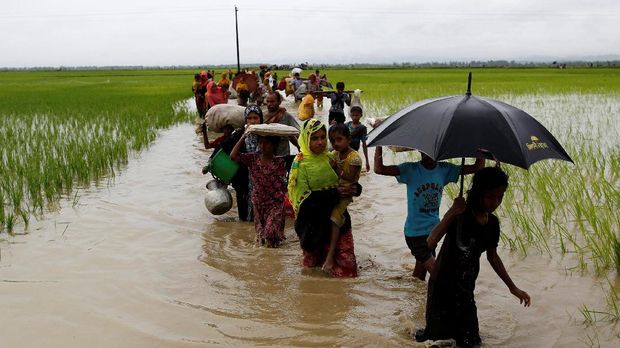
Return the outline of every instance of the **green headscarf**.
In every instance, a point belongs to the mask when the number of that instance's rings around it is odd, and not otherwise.
[[[322,128],[326,130],[326,126],[318,120],[314,119],[308,119],[303,125],[298,140],[301,151],[294,159],[289,176],[288,191],[289,199],[297,215],[301,203],[309,196],[312,191],[324,190],[334,188],[338,186],[339,178],[330,165],[331,156],[326,150],[319,154],[314,154],[310,149],[310,139],[312,134],[318,131]]]

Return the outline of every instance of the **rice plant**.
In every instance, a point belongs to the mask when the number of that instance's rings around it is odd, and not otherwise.
[[[104,177],[112,175],[124,165],[132,153],[144,148],[155,139],[158,130],[191,117],[182,110],[174,110],[174,104],[186,96],[186,84],[189,74],[171,77],[167,75],[161,76],[159,72],[107,72],[55,72],[1,73],[0,79],[0,228],[12,232],[18,223],[26,226],[33,215],[39,216],[61,198],[70,198],[75,188],[86,187]]]
[[[612,246],[614,253],[614,260],[617,273],[620,275],[620,241],[618,237],[614,235],[613,237]]]

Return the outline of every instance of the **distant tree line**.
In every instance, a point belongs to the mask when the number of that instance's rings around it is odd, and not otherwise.
[[[620,60],[594,61],[577,60],[571,61],[536,62],[532,61],[496,60],[478,61],[474,60],[469,62],[459,61],[418,63],[406,62],[394,62],[390,64],[380,63],[322,64],[311,64],[307,62],[295,64],[273,64],[268,66],[272,70],[289,70],[296,67],[306,70],[311,69],[384,69],[407,68],[556,68],[560,69],[569,68],[613,68],[620,67]],[[34,67],[21,67],[17,68],[7,67],[0,67],[0,71],[65,71],[88,70],[96,71],[123,70],[191,70],[214,69],[236,69],[236,65],[224,64],[220,65],[179,65],[157,66],[68,66],[52,67],[48,66]],[[242,68],[258,70],[259,63],[254,64],[241,64]]]

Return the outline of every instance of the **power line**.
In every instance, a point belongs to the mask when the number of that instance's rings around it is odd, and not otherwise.
[[[541,16],[550,17],[620,17],[620,12],[616,11],[601,12],[575,11],[539,11],[535,10],[527,11],[453,11],[400,9],[370,8],[353,9],[349,8],[319,8],[265,8],[249,7],[247,8],[240,8],[240,12],[268,13],[272,12],[297,14],[304,13],[323,14],[352,15],[356,14],[365,15],[419,16],[444,17],[448,16],[465,17],[537,17]],[[132,11],[104,12],[66,13],[53,13],[1,14],[0,18],[7,19],[16,19],[21,18],[34,19],[86,17],[144,16],[153,15],[188,14],[228,13],[233,11],[229,8],[220,8],[198,9],[187,7],[172,8]]]
[[[243,8],[247,11],[260,12],[276,12],[301,13],[328,14],[332,13],[337,14],[376,14],[399,15],[417,15],[440,16],[469,16],[473,17],[496,16],[547,16],[570,17],[608,16],[620,16],[620,12],[585,12],[581,11],[577,12],[565,11],[540,11],[536,10],[528,11],[452,11],[426,10],[396,9],[387,10],[384,8],[371,9],[373,8],[357,9],[334,8],[328,9],[298,8],[277,8],[273,9],[259,8]]]
[[[40,18],[44,19],[49,18],[69,18],[76,17],[74,18],[89,17],[104,17],[127,16],[165,15],[168,15],[172,13],[183,14],[204,14],[224,12],[229,12],[232,10],[228,8],[217,8],[205,10],[199,10],[188,8],[178,8],[176,9],[156,10],[127,11],[111,12],[104,12],[96,13],[98,12],[82,13],[39,13],[17,14],[4,14],[0,15],[0,18],[10,19],[11,18],[20,18],[35,19]]]

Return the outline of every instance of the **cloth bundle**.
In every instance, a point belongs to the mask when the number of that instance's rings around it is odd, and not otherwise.
[[[236,129],[244,126],[246,122],[244,115],[245,107],[231,104],[219,104],[210,108],[207,112],[205,118],[207,124],[210,130],[219,133],[223,132],[222,129],[224,126],[229,125]]]
[[[284,137],[295,136],[295,137],[299,135],[299,131],[294,127],[282,124],[276,123],[272,123],[270,124],[260,124],[252,125],[248,126],[247,131],[262,136],[282,136]]]
[[[298,108],[298,111],[297,116],[299,120],[304,121],[308,119],[313,117],[315,113],[314,104],[314,99],[312,95],[310,94],[306,94],[303,98]]]
[[[359,89],[355,89],[352,97],[351,98],[351,107],[356,106],[358,106],[364,109],[362,104],[361,101],[361,92],[363,92]]]

